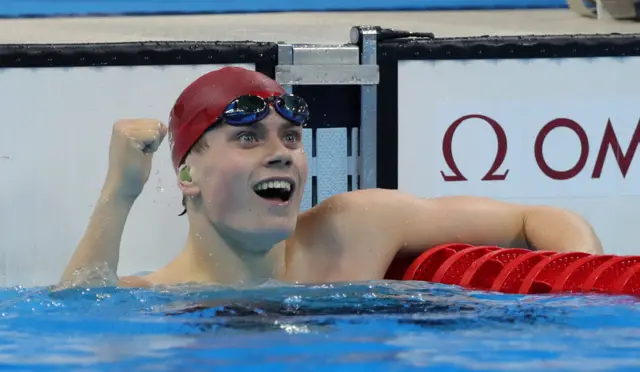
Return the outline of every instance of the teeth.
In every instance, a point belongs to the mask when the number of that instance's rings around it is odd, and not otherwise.
[[[290,182],[286,181],[264,181],[266,182],[262,182],[255,186],[256,191],[257,190],[276,189],[284,189],[288,191],[290,191],[292,186]]]

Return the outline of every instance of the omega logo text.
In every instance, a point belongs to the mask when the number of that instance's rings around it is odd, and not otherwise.
[[[589,156],[590,142],[586,130],[577,122],[567,118],[557,118],[548,122],[541,128],[536,137],[533,146],[535,161],[541,172],[551,179],[558,180],[566,180],[574,178],[585,168]],[[484,115],[474,114],[460,117],[449,126],[443,137],[442,148],[444,159],[449,169],[448,173],[440,171],[445,182],[468,181],[459,169],[453,154],[453,138],[456,131],[467,119],[480,119],[489,125],[496,135],[497,143],[497,150],[493,162],[481,180],[486,181],[504,181],[507,177],[510,170],[499,171],[508,153],[508,137],[503,127],[494,119]],[[640,142],[640,120],[637,124],[629,144],[624,151],[613,128],[612,121],[608,119],[602,138],[600,142],[595,164],[591,174],[591,179],[597,179],[601,176],[607,155],[612,154],[623,177],[626,176]],[[580,153],[578,159],[574,165],[568,169],[553,169],[549,164],[543,151],[544,142],[549,134],[557,128],[566,128],[573,132],[580,142]]]

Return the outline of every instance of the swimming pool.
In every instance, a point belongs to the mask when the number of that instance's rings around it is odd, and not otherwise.
[[[53,293],[44,288],[7,288],[0,292],[0,365],[3,369],[54,371],[178,371],[214,371],[367,370],[527,371],[544,369],[556,371],[622,371],[640,369],[640,308],[635,298],[608,296],[522,296],[466,291],[456,287],[420,282],[379,281],[366,283],[305,286],[266,282],[253,289],[210,287],[184,287],[161,290],[138,290],[105,288],[86,290],[76,289]]]

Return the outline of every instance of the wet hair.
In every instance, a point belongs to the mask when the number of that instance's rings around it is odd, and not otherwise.
[[[181,165],[183,165],[185,161],[187,156],[192,153],[200,154],[205,152],[209,148],[209,144],[207,142],[205,138],[205,134],[209,132],[210,129],[198,138],[198,139],[188,152],[184,159],[182,161]],[[182,200],[182,204],[184,209],[182,213],[179,214],[179,216],[185,215],[187,211],[186,203],[186,199],[183,194]]]

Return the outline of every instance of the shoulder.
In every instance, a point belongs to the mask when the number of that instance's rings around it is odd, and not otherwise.
[[[351,236],[360,233],[364,233],[382,222],[385,213],[397,197],[402,194],[395,190],[375,189],[364,189],[333,195],[300,215],[298,230],[306,235],[310,233],[332,234],[337,238],[344,235]]]
[[[356,211],[360,207],[366,206],[383,196],[387,190],[375,189],[366,189],[347,192],[334,195],[317,204],[312,208],[304,212],[300,215],[300,219],[304,221],[313,220],[316,222],[326,221],[339,216],[345,216]]]
[[[397,190],[373,188],[371,189],[362,189],[334,195],[317,205],[314,209],[325,211],[330,216],[347,216],[355,214],[361,217],[382,217],[387,213],[404,208],[407,204],[414,204],[417,202],[426,202],[433,199],[422,198]]]
[[[365,206],[375,207],[394,199],[408,195],[397,190],[373,188],[371,189],[361,189],[338,194],[332,196],[317,205],[314,209],[326,210],[332,210],[335,212],[339,212],[333,207],[346,207],[355,208]],[[342,210],[339,211],[352,211],[352,209]]]

